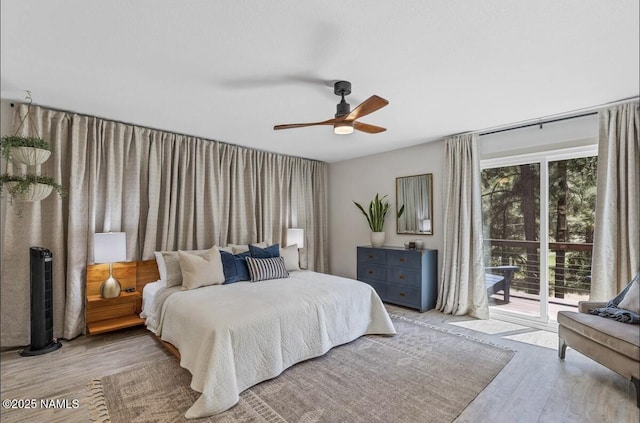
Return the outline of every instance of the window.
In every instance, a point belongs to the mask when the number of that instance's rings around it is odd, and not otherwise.
[[[512,278],[509,301],[499,294],[490,296],[491,310],[518,314],[525,317],[538,319],[545,322],[556,317],[557,311],[576,307],[579,300],[588,299],[590,284],[591,260],[595,207],[597,157],[595,147],[583,147],[574,149],[482,161],[483,224],[485,243],[485,266],[515,265],[520,269]]]

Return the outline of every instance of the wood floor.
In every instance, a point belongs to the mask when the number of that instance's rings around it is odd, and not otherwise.
[[[640,421],[633,385],[608,369],[572,350],[568,350],[566,360],[558,360],[556,350],[504,339],[502,336],[535,331],[526,329],[492,335],[448,324],[472,319],[465,317],[446,316],[434,311],[422,314],[401,307],[389,306],[389,311],[427,322],[453,331],[507,346],[517,351],[514,357],[494,380],[458,417],[457,422],[625,422],[636,423]],[[132,328],[113,333],[78,338],[72,341],[64,341],[60,350],[43,356],[24,358],[15,351],[7,351],[0,354],[1,399],[67,399],[72,407],[74,399],[80,401],[79,408],[20,410],[1,408],[1,422],[90,422],[86,398],[88,380],[135,368],[140,365],[170,356],[144,328]]]

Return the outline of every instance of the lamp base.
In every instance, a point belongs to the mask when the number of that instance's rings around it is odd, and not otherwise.
[[[100,287],[100,294],[102,298],[115,298],[119,296],[121,292],[121,286],[118,280],[111,276],[104,281]]]

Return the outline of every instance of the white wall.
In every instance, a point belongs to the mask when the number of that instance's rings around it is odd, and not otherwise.
[[[403,246],[404,242],[410,240],[421,239],[425,241],[425,248],[441,250],[443,242],[441,189],[442,185],[442,168],[444,141],[440,141],[398,150],[330,164],[329,169],[329,201],[330,273],[351,278],[356,278],[356,246],[370,244],[370,230],[365,218],[352,202],[354,200],[366,207],[376,194],[387,194],[392,206],[385,221],[386,245]],[[433,173],[433,235],[396,235],[395,208],[395,177]],[[442,258],[439,250],[439,263]]]

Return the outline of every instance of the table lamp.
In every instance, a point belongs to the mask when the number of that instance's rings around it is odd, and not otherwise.
[[[113,270],[112,268],[113,262],[120,262],[126,260],[126,234],[123,232],[111,232],[107,233],[98,233],[94,234],[94,263],[109,263],[109,276],[102,284],[100,288],[100,295],[104,298],[114,298],[119,296],[121,291],[121,286],[118,280],[113,277]]]
[[[297,244],[297,248],[300,249],[304,248],[304,230],[299,228],[288,228],[287,231],[287,246]]]

